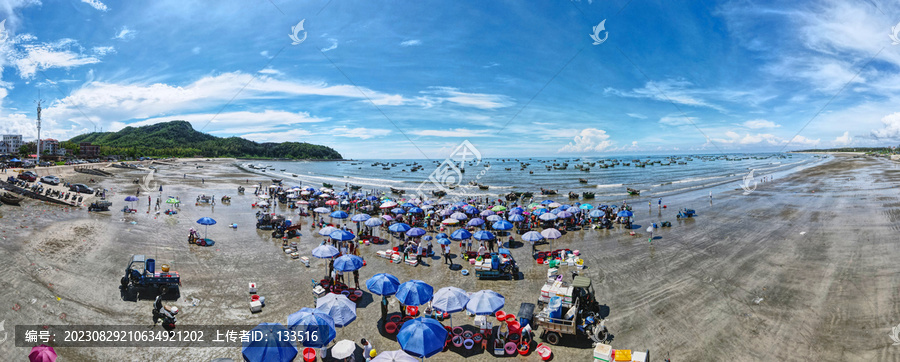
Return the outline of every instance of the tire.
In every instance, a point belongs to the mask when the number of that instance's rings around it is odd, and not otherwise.
[[[554,332],[547,332],[545,338],[546,336],[545,341],[549,344],[553,345],[557,345],[560,341],[561,336],[558,333]]]
[[[127,276],[123,276],[120,282],[123,287],[127,287],[129,282],[129,280]]]

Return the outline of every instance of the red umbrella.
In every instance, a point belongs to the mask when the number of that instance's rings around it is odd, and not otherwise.
[[[31,362],[55,362],[57,358],[57,354],[53,348],[42,343],[41,345],[33,347],[31,351],[28,356]]]
[[[334,200],[327,200],[325,204],[330,206],[337,205],[338,203],[338,201]]]

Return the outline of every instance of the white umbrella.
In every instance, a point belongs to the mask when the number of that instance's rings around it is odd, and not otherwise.
[[[370,362],[419,362],[419,359],[412,356],[401,350],[394,351],[388,351],[382,352],[376,355]]]
[[[270,204],[266,201],[261,201],[257,203],[257,206],[262,206],[260,207],[267,206]]]
[[[331,356],[336,359],[341,360],[349,357],[353,355],[357,347],[353,341],[347,340],[346,339],[338,342],[332,347],[331,352]]]
[[[264,195],[259,195],[258,198],[262,199],[266,200],[264,199],[269,199],[270,197],[268,195],[262,194]]]

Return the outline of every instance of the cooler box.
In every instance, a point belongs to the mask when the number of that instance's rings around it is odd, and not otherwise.
[[[552,285],[550,284],[545,284],[541,289],[541,295],[542,297],[549,298],[550,296],[550,290]]]
[[[559,269],[557,268],[549,268],[547,272],[547,278],[554,278],[559,275],[558,274]]]
[[[251,301],[250,304],[250,311],[253,313],[260,312],[262,308],[262,302],[260,301]]]
[[[632,362],[649,362],[647,358],[647,352],[633,352],[632,355]]]
[[[593,353],[593,357],[595,361],[606,362],[612,362],[612,347],[606,344],[598,343],[595,347]]]

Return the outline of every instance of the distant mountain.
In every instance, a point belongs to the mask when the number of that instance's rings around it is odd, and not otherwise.
[[[221,138],[197,131],[187,121],[173,121],[138,127],[127,127],[117,132],[95,132],[77,136],[67,141],[75,144],[86,142],[101,146],[101,154],[106,155],[149,156],[154,157],[170,156],[175,157],[190,157],[195,156],[212,157],[259,158],[315,159],[342,160],[342,155],[330,147],[298,142],[268,143],[259,143],[238,137]]]

